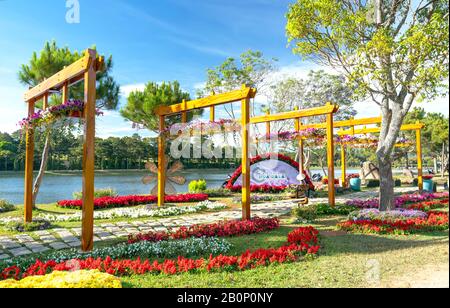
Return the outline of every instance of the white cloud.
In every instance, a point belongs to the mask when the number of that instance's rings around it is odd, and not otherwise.
[[[125,85],[121,86],[120,90],[121,94],[122,97],[128,98],[131,93],[135,91],[143,91],[145,88],[145,83],[136,83],[138,84],[133,84]]]

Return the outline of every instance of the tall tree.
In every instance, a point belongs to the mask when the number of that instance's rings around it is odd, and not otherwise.
[[[448,1],[442,0],[418,1],[385,0],[365,1],[341,0],[300,0],[291,5],[287,14],[287,34],[289,42],[293,45],[293,52],[318,63],[332,66],[340,70],[351,82],[355,82],[358,86],[356,93],[363,97],[368,96],[381,108],[382,118],[380,140],[377,152],[381,178],[380,199],[380,210],[394,209],[394,184],[392,172],[392,153],[404,119],[415,100],[432,99],[443,92],[448,92],[448,85],[443,84],[448,75],[449,24],[448,19]]]
[[[23,64],[18,74],[19,81],[23,84],[32,87],[37,85],[69,65],[83,57],[83,54],[76,51],[72,51],[67,47],[58,47],[55,41],[50,42],[46,42],[43,49],[38,53],[34,52],[28,64]],[[119,99],[120,88],[111,75],[113,65],[112,56],[109,56],[105,62],[105,70],[97,75],[97,99],[96,103],[98,108],[112,109],[116,109],[118,105]],[[58,134],[59,127],[54,127],[45,132],[45,144],[42,151],[41,161],[38,175],[35,181],[33,189],[33,204],[35,204],[48,162],[49,153],[51,146],[53,133]],[[84,100],[84,91],[82,83],[74,86],[70,90],[70,98]],[[61,104],[61,93],[50,96],[50,105]],[[36,105],[42,107],[41,102]]]
[[[155,108],[162,106],[167,106],[180,103],[184,100],[190,100],[190,94],[181,89],[179,82],[176,81],[159,84],[152,82],[147,83],[145,88],[142,92],[138,90],[131,93],[128,98],[126,106],[120,110],[121,115],[126,119],[132,122],[140,128],[144,128],[154,132],[157,132],[159,128],[159,117],[154,112]],[[178,115],[167,119],[167,125],[180,122],[182,116]],[[192,118],[193,113],[189,113],[187,118]]]
[[[203,97],[215,93],[222,93],[238,89],[244,84],[256,88],[259,94],[264,94],[270,90],[271,81],[269,77],[275,70],[275,63],[278,59],[266,59],[262,52],[249,50],[241,54],[238,60],[234,58],[228,58],[220,65],[212,69],[207,69],[207,79],[205,88],[196,94]],[[234,103],[224,107],[230,117],[235,118]],[[252,109],[254,114],[256,109]]]

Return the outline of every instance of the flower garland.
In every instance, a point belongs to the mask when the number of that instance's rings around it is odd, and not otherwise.
[[[288,156],[280,154],[271,154],[269,153],[264,155],[259,155],[251,159],[250,166],[262,161],[269,160],[274,158],[286,163],[299,170],[299,163],[295,161]],[[226,188],[232,191],[241,191],[242,186],[235,186],[234,184],[241,175],[242,173],[242,164],[233,174],[230,178],[225,188]],[[278,192],[283,191],[288,187],[275,187],[271,186],[271,189],[266,188],[264,185],[260,186],[256,185],[253,185],[254,191],[267,192],[273,192],[271,191]],[[306,172],[304,172],[305,176],[306,176],[305,180],[311,190],[314,190],[314,185]]]
[[[137,218],[160,217],[167,217],[198,213],[205,211],[216,211],[228,208],[225,204],[218,202],[212,202],[207,200],[199,203],[193,206],[168,207],[152,209],[142,208],[123,208],[104,211],[100,211],[94,212],[94,220],[106,220],[120,218],[131,218],[135,219]],[[77,212],[77,213],[65,215],[45,214],[38,215],[38,217],[52,222],[76,222],[82,220],[82,212]],[[0,225],[4,220],[0,218]]]
[[[28,117],[23,119],[19,122],[19,126],[24,130],[41,126],[51,123],[61,118],[67,117],[71,117],[82,118],[85,107],[85,102],[78,100],[70,100],[59,105],[50,107],[44,111],[40,110]],[[100,110],[100,109],[96,109],[96,115],[100,116],[104,114]]]
[[[215,257],[211,255],[208,260],[204,258],[196,259],[189,259],[181,255],[176,259],[167,259],[161,262],[157,260],[151,261],[148,259],[142,260],[139,258],[135,260],[115,260],[109,257],[105,258],[78,260],[77,259],[59,263],[53,260],[44,263],[38,260],[23,272],[19,267],[15,266],[4,269],[1,273],[1,278],[6,279],[10,278],[19,279],[27,277],[47,274],[54,271],[70,271],[76,268],[80,270],[96,270],[117,276],[152,274],[159,274],[174,275],[182,273],[194,273],[200,271],[214,272],[223,271],[243,271],[273,264],[280,264],[294,262],[306,257],[316,255],[321,247],[318,245],[318,231],[312,227],[301,227],[288,234],[287,243],[279,248],[259,249],[255,251],[247,251],[241,255],[235,256],[220,255]]]
[[[377,234],[410,234],[420,232],[426,232],[447,230],[449,227],[449,217],[448,213],[440,212],[429,212],[426,218],[421,217],[408,219],[400,219],[380,220],[382,219],[351,220],[338,224],[338,228],[347,232]]]
[[[219,222],[219,223],[200,225],[195,225],[188,227],[182,227],[175,231],[163,232],[151,232],[132,235],[129,235],[128,243],[131,244],[142,241],[147,241],[154,242],[171,239],[184,239],[192,237],[224,237],[239,236],[260,233],[273,230],[279,228],[279,220],[276,218],[254,218],[251,220],[242,221],[240,220]]]
[[[110,197],[104,197],[98,198],[94,200],[94,208],[99,209],[119,207],[129,207],[141,205],[153,204],[157,202],[158,198],[157,196],[147,195],[136,196],[130,195],[132,196]],[[169,195],[165,196],[165,202],[170,203],[176,203],[199,202],[203,201],[208,200],[208,195],[204,194],[180,194],[178,195]],[[64,208],[79,209],[81,210],[83,201],[81,200],[63,200],[57,202],[57,206]]]
[[[181,135],[190,136],[197,135],[195,136],[207,135],[211,135],[221,133],[233,132],[237,132],[241,131],[241,127],[240,123],[234,120],[228,119],[221,119],[216,121],[208,121],[196,120],[189,123],[176,123],[164,129],[161,133],[164,137],[168,138],[172,137],[177,138]]]

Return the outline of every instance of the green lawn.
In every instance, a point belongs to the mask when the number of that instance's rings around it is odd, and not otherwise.
[[[366,275],[370,260],[376,260],[380,263],[381,286],[391,285],[399,275],[408,275],[429,264],[448,264],[448,232],[437,232],[432,234],[408,236],[380,236],[347,234],[338,236],[321,236],[321,243],[322,249],[319,255],[315,260],[260,268],[243,272],[225,273],[218,273],[184,274],[175,276],[151,275],[128,277],[123,278],[124,285],[131,288],[148,287],[171,287],[186,288],[209,287],[227,288],[274,287],[372,287],[366,281]],[[233,253],[237,254],[243,252],[247,249],[254,249],[262,247],[274,247],[282,245],[286,240],[287,233],[298,225],[285,224],[280,230],[264,234],[229,239],[235,245]],[[335,225],[342,218],[332,217],[319,220],[314,226],[321,230],[333,230]]]

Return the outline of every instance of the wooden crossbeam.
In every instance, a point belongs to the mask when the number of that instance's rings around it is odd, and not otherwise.
[[[178,104],[167,106],[162,106],[155,109],[155,114],[161,116],[165,116],[184,112],[202,108],[211,107],[228,103],[237,102],[246,99],[250,99],[256,97],[256,89],[246,87],[239,90],[221,94],[218,94],[207,97]]]
[[[265,123],[270,122],[279,121],[309,117],[315,116],[332,114],[338,111],[339,106],[331,104],[327,104],[327,105],[320,107],[308,109],[298,110],[287,112],[275,114],[268,114],[256,117],[253,117],[250,121],[251,124]],[[302,130],[304,127],[302,125]]]
[[[342,130],[337,133],[341,136],[344,135],[367,134],[372,133],[380,133],[382,128],[378,127],[371,127],[371,128],[351,129],[346,130]],[[407,124],[402,126],[401,129],[402,131],[417,130],[423,129],[426,125],[418,123],[420,124]]]
[[[98,71],[102,70],[104,65],[104,60],[101,56],[99,59],[93,58],[94,53],[88,49],[83,57],[54,75],[44,81],[40,84],[29,90],[24,94],[24,100],[27,102],[40,100],[47,93],[51,90],[58,90],[66,84],[70,86],[70,85],[80,81],[84,78],[84,75],[87,71],[92,63],[94,63],[95,70]]]
[[[381,117],[370,117],[372,118],[350,119],[352,120],[336,121],[334,123],[334,127],[337,128],[344,127],[348,127],[364,125],[379,124],[383,121]],[[314,128],[319,129],[325,129],[326,127],[326,123],[319,123],[317,124],[310,124],[304,125],[303,124],[302,129]]]

